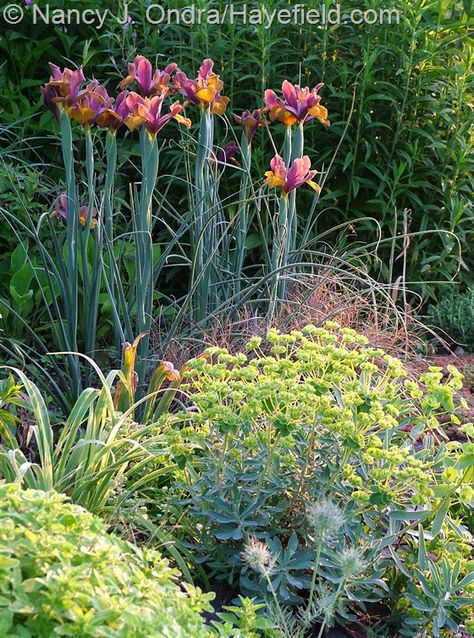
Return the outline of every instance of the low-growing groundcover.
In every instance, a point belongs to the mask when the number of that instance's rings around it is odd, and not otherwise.
[[[181,589],[177,583],[177,574],[160,555],[152,551],[143,551],[107,533],[103,522],[82,508],[67,502],[65,498],[53,491],[23,490],[14,484],[0,485],[0,635],[4,637],[37,638],[55,636],[152,638],[210,638],[219,632],[205,625],[200,612],[211,609],[209,603],[212,596],[188,585]],[[218,635],[227,635],[222,628]]]

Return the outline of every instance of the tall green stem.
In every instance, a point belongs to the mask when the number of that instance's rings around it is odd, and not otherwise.
[[[86,174],[88,189],[88,209],[86,222],[80,236],[82,258],[83,288],[82,313],[84,317],[85,351],[87,355],[93,357],[95,352],[100,288],[102,276],[102,243],[103,231],[102,222],[98,219],[98,223],[94,231],[94,239],[91,253],[92,263],[89,265],[89,243],[91,236],[91,225],[95,194],[94,149],[91,131],[88,126],[85,133],[86,139]]]
[[[138,208],[136,213],[134,235],[135,239],[136,257],[135,282],[136,310],[136,334],[147,333],[139,342],[136,370],[140,382],[143,383],[146,370],[147,358],[149,346],[151,322],[153,306],[153,252],[152,229],[152,209],[153,195],[158,174],[159,154],[157,139],[142,128],[140,132],[140,143],[142,166],[142,180]],[[140,390],[136,395],[140,398]]]
[[[107,273],[109,278],[106,281],[108,293],[111,301],[113,321],[114,323],[115,345],[118,351],[121,345],[125,340],[125,336],[120,319],[118,309],[119,305],[117,295],[117,285],[116,278],[117,272],[115,266],[113,219],[113,204],[115,177],[117,165],[117,144],[116,133],[112,130],[108,130],[106,140],[106,172],[104,190],[104,232],[108,255],[109,265]],[[133,341],[133,333],[127,334],[127,341]]]
[[[286,260],[289,261],[289,255],[295,253],[297,241],[297,223],[296,198],[296,189],[290,193],[289,200],[288,223],[288,234],[287,253]],[[304,132],[303,123],[300,123],[295,129],[292,138],[291,162],[303,156],[304,146]],[[287,128],[291,130],[291,126]]]
[[[236,292],[240,293],[242,272],[245,256],[245,244],[248,231],[249,219],[249,208],[251,177],[250,171],[251,165],[251,145],[248,141],[245,131],[242,136],[241,145],[242,167],[243,168],[239,194],[238,219],[238,225],[236,231],[236,245],[234,271]]]
[[[67,289],[67,307],[65,308],[67,324],[68,344],[65,344],[67,349],[73,352],[77,352],[78,305],[78,225],[79,221],[75,174],[74,169],[74,156],[71,124],[67,113],[64,109],[60,115],[62,153],[66,177],[67,213],[67,248],[66,271],[68,280],[65,284]],[[79,360],[77,356],[71,356],[69,360],[75,395],[79,396],[81,384]]]
[[[210,199],[212,177],[210,173],[209,159],[213,146],[213,118],[210,110],[202,108],[198,143],[196,152],[195,175],[195,189],[194,206],[195,216],[191,238],[191,242],[193,262],[193,275],[191,279],[191,286],[196,285],[196,290],[193,296],[193,312],[195,320],[199,322],[206,317],[209,301],[209,268],[206,264],[208,251],[215,248],[211,245],[212,229],[211,219],[212,203]]]
[[[279,205],[279,209],[276,220],[274,231],[274,239],[272,255],[272,269],[274,273],[274,280],[273,291],[271,295],[270,308],[269,314],[272,316],[275,310],[278,301],[284,300],[286,293],[286,282],[282,274],[286,275],[286,269],[287,263],[285,260],[287,253],[288,227],[288,204],[289,200],[287,194],[282,194]]]

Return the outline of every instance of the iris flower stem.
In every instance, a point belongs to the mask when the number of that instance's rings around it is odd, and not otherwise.
[[[288,168],[289,164],[290,166],[292,155],[292,133],[291,126],[285,126],[285,134],[283,146],[283,160]]]
[[[116,276],[116,271],[114,268],[114,262],[115,258],[114,251],[113,216],[113,202],[115,178],[117,163],[117,144],[116,133],[112,130],[108,130],[106,138],[106,172],[104,188],[104,229],[105,241],[107,245],[109,264],[108,272],[110,276],[108,281],[107,290],[111,301],[114,326],[115,340],[115,345],[118,351],[121,345],[125,340],[125,337],[118,311]],[[133,337],[131,333],[128,337],[131,341]]]
[[[240,293],[242,272],[245,256],[245,244],[248,231],[248,224],[251,178],[250,168],[251,166],[251,146],[244,131],[242,136],[241,147],[242,164],[243,170],[241,180],[239,196],[238,219],[238,225],[236,235],[236,247],[234,271],[236,284],[236,293]]]
[[[85,332],[86,354],[92,357],[95,351],[97,328],[99,299],[102,275],[102,257],[103,227],[100,219],[95,230],[92,248],[92,264],[89,266],[89,243],[91,236],[91,229],[92,213],[94,205],[95,193],[94,148],[91,131],[89,127],[85,131],[86,141],[86,175],[88,187],[88,207],[87,218],[84,229],[81,233],[82,261],[84,288],[83,310],[85,321]]]
[[[275,310],[277,302],[284,299],[286,292],[286,282],[281,279],[282,271],[280,269],[286,265],[285,260],[288,225],[288,204],[289,200],[288,195],[282,194],[279,205],[279,209],[275,226],[274,237],[275,237],[272,254],[272,270],[275,271],[273,290],[270,302],[270,310],[269,315],[272,316]]]
[[[74,167],[74,156],[71,124],[67,113],[64,109],[59,116],[61,135],[62,154],[65,169],[67,204],[68,215],[66,225],[67,248],[66,269],[68,282],[64,282],[68,290],[67,305],[65,309],[68,332],[68,339],[67,350],[77,353],[78,303],[78,227],[79,220],[78,205]],[[81,384],[79,358],[71,354],[69,362],[74,389],[74,395],[79,396]]]
[[[146,372],[146,368],[150,337],[151,322],[153,306],[153,253],[152,230],[152,209],[153,195],[157,180],[159,160],[159,150],[156,136],[149,134],[143,127],[140,132],[140,141],[142,172],[142,180],[138,207],[135,222],[135,230],[134,234],[136,251],[135,285],[136,297],[136,335],[147,332],[138,345],[136,371],[140,382],[143,383]],[[140,389],[137,393],[137,398],[141,397]]]
[[[192,306],[195,321],[199,322],[206,316],[209,302],[209,266],[205,269],[205,254],[214,248],[209,244],[212,234],[211,224],[207,224],[211,214],[212,203],[209,197],[211,190],[211,177],[209,167],[209,156],[213,146],[213,119],[209,109],[202,108],[195,168],[195,217],[192,236],[193,266],[193,274],[191,286],[198,277],[199,279]]]
[[[287,262],[292,254],[293,255],[296,249],[297,239],[297,222],[296,199],[296,189],[290,193],[289,201],[288,224],[288,252],[286,258]],[[301,121],[297,126],[292,134],[291,164],[295,159],[303,157],[304,145],[304,131],[303,124]],[[291,126],[287,128],[291,130]]]

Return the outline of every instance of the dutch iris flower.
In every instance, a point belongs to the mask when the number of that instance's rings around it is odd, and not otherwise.
[[[223,83],[218,76],[213,71],[214,62],[210,59],[205,59],[199,70],[196,80],[189,79],[182,71],[177,71],[175,75],[175,83],[180,93],[184,95],[188,100],[200,108],[209,109],[212,114],[222,115],[225,111],[229,102],[229,98],[221,95],[221,91],[223,87]]]
[[[320,189],[319,185],[312,181],[316,174],[316,170],[310,170],[311,165],[309,157],[305,156],[296,159],[288,170],[281,156],[275,155],[270,164],[271,169],[265,173],[266,183],[270,188],[280,188],[285,195],[302,185],[307,184],[317,192],[319,193]]]
[[[325,125],[329,127],[328,114],[327,109],[319,104],[321,97],[317,94],[323,85],[322,82],[310,90],[307,86],[303,88],[298,85],[294,85],[286,80],[282,84],[282,90],[283,98],[279,98],[273,90],[267,89],[264,98],[266,107],[272,121],[279,121],[287,126],[291,126],[296,123],[306,125],[315,118]]]
[[[172,74],[177,70],[177,63],[168,64],[163,71],[156,69],[153,74],[152,63],[144,56],[138,54],[133,63],[128,64],[128,76],[120,82],[119,86],[122,90],[134,82],[137,86],[144,97],[150,97],[156,95],[160,95],[165,91],[167,96],[177,91],[172,82]]]
[[[62,71],[57,65],[50,63],[51,73],[50,81],[41,89],[43,99],[46,105],[53,113],[57,117],[61,105],[65,106],[73,104],[77,99],[79,95],[81,86],[85,80],[85,77],[82,68],[73,71],[67,68]]]
[[[65,107],[68,113],[69,117],[84,126],[89,126],[96,122],[100,115],[107,110],[112,110],[114,100],[109,96],[105,87],[99,84],[97,79],[88,84],[84,90],[79,92],[77,98],[69,105]]]
[[[234,141],[231,141],[223,146],[217,153],[217,156],[213,151],[209,160],[213,162],[222,165],[226,165],[231,163],[239,167],[239,162],[235,159],[235,155],[239,152],[240,148],[238,144]]]
[[[52,216],[61,217],[65,221],[67,221],[68,215],[68,201],[67,194],[64,192],[56,199],[53,212],[51,214]],[[84,227],[86,223],[88,215],[88,206],[81,206],[78,211],[79,215],[79,223]],[[90,227],[91,231],[97,226],[98,220],[98,212],[96,208],[92,208]]]
[[[142,125],[145,121],[148,113],[149,107],[147,99],[135,92],[123,91],[117,97],[115,108],[116,111],[124,123],[130,131],[134,131],[138,127]]]
[[[115,109],[117,113],[131,132],[143,124],[144,124],[150,134],[155,135],[172,119],[189,127],[191,123],[189,119],[182,116],[180,114],[184,107],[179,102],[175,102],[171,105],[168,113],[161,115],[163,104],[166,94],[166,90],[164,90],[161,95],[150,98],[143,97],[134,92],[123,91],[117,98]]]
[[[164,98],[166,94],[166,90],[161,96],[154,96],[149,101],[149,108],[147,116],[145,120],[145,126],[150,134],[155,135],[172,119],[174,119],[189,128],[191,125],[191,120],[179,114],[184,110],[183,105],[176,101],[170,105],[168,113],[161,115]]]
[[[123,94],[119,94],[115,100],[112,99],[111,103],[108,103],[104,108],[98,115],[95,121],[98,126],[102,128],[108,128],[113,131],[115,131],[120,127],[123,122],[123,118],[118,112],[117,110],[120,105],[121,95]]]
[[[254,109],[253,111],[245,110],[240,116],[233,114],[234,119],[242,128],[246,136],[248,142],[250,145],[257,130],[257,128],[266,126],[266,121],[264,118],[262,109]]]

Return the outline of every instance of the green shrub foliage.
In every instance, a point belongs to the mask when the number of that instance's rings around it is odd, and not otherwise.
[[[54,636],[107,637],[116,636],[149,638],[208,637],[216,634],[205,627],[199,612],[210,609],[209,601],[211,597],[188,585],[181,587],[177,584],[177,573],[157,553],[141,550],[108,534],[102,521],[80,507],[68,503],[64,497],[52,491],[21,490],[16,484],[0,485],[0,634],[5,637],[37,638]]]
[[[256,337],[247,345],[248,353],[233,354],[214,346],[188,364],[185,374],[193,407],[184,414],[164,418],[169,426],[176,420],[180,423],[181,454],[189,460],[183,484],[189,506],[186,542],[209,577],[225,580],[243,593],[265,599],[272,591],[280,604],[299,606],[314,598],[316,607],[310,610],[311,622],[348,622],[384,601],[392,611],[383,621],[406,637],[427,627],[437,637],[443,627],[461,627],[469,611],[474,573],[469,558],[472,551],[473,460],[473,426],[464,425],[467,443],[448,442],[440,423],[448,417],[457,423],[455,394],[462,385],[461,374],[452,366],[445,381],[441,369],[433,366],[415,382],[400,360],[368,345],[365,338],[332,322],[324,327],[309,326],[286,335],[270,330],[267,343]]]
[[[453,341],[458,343],[469,351],[474,353],[474,286],[470,286],[467,291],[463,293],[456,290],[452,290],[438,301],[438,302],[430,307],[430,318],[432,323],[443,331],[443,337],[447,337]]]

